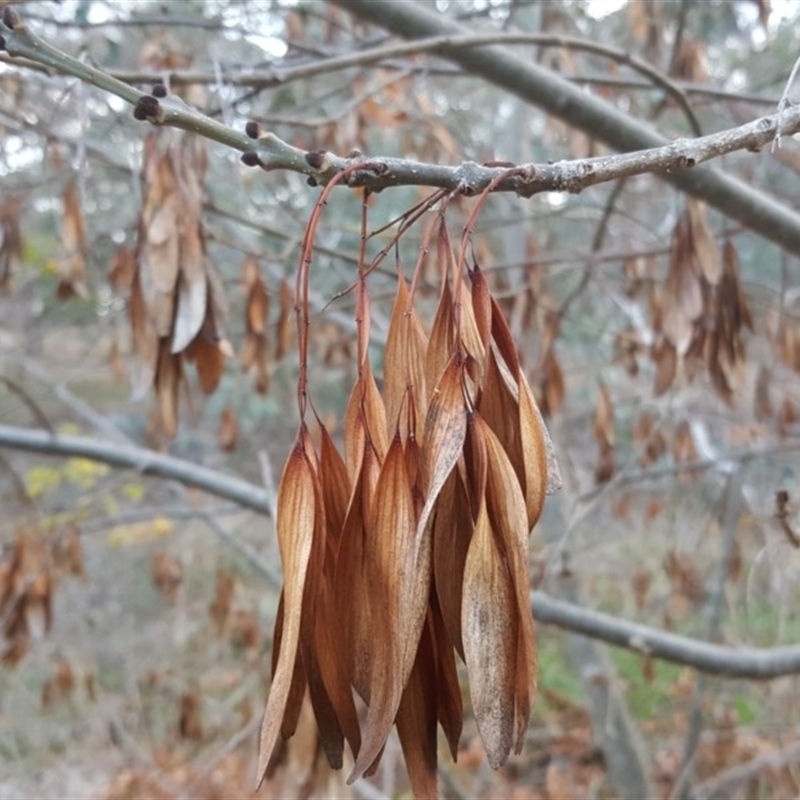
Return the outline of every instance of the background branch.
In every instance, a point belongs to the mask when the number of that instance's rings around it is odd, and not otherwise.
[[[558,118],[621,151],[639,150],[663,146],[667,140],[652,128],[628,116],[600,98],[588,94],[556,74],[509,52],[507,47],[484,46],[460,50],[442,51],[443,56],[459,64],[465,71],[481,77],[532,103]],[[727,174],[708,168],[692,171],[672,169],[659,172],[663,178],[680,189],[707,202],[721,212],[741,222],[754,231],[796,254],[800,254],[800,215],[771,198]],[[409,0],[330,0],[349,12],[405,38],[465,35],[467,28],[438,13],[430,6]]]
[[[800,645],[765,649],[731,648],[663,631],[555,599],[537,590],[531,596],[534,615],[540,624],[549,624],[653,657],[693,667],[704,672],[732,677],[766,679],[800,672]],[[101,462],[117,468],[133,469],[143,474],[182,482],[265,515],[269,515],[272,502],[266,491],[244,480],[173,457],[133,446],[108,443],[83,437],[55,435],[45,431],[0,425],[0,446],[23,451],[66,457],[82,457]]]
[[[265,514],[269,514],[270,504],[265,491],[243,480],[187,461],[134,446],[69,435],[53,434],[46,431],[0,425],[0,446],[37,453],[67,457],[80,457],[104,463],[116,468],[131,469],[145,475],[175,480],[189,486],[195,487],[216,496],[233,501],[246,508]]]

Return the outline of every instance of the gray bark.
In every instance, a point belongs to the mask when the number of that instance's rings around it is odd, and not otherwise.
[[[589,95],[559,76],[510,52],[507,47],[484,46],[468,49],[442,49],[441,56],[460,65],[465,71],[479,76],[539,107],[621,152],[651,148],[665,144],[669,141],[649,126],[626,115],[601,99]],[[663,179],[685,192],[704,200],[719,211],[795,254],[800,255],[800,216],[777,202],[771,197],[714,168],[698,167],[660,175]],[[348,11],[397,35],[411,39],[441,35],[458,35],[469,33],[468,29],[434,10],[433,4],[423,4],[409,0],[330,0]]]

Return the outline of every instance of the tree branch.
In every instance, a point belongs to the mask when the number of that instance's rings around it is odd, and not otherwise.
[[[756,679],[767,679],[800,672],[800,645],[760,649],[727,647],[664,631],[572,604],[556,600],[539,591],[532,593],[532,604],[535,618],[539,623],[550,624],[647,655],[675,663],[693,667],[702,672],[733,677]]]
[[[583,38],[548,34],[506,33],[491,33],[456,36],[438,36],[428,39],[380,46],[357,52],[316,60],[310,63],[284,68],[277,67],[252,72],[216,73],[187,70],[166,70],[159,72],[125,71],[120,70],[106,73],[123,82],[145,84],[163,81],[170,85],[211,84],[224,83],[228,85],[263,90],[356,67],[373,65],[394,59],[432,53],[439,56],[445,51],[491,44],[522,45],[528,44],[581,51],[599,55],[630,67],[634,71],[648,78],[651,84],[663,89],[682,107],[696,136],[700,134],[699,124],[686,98],[684,90],[667,76],[645,61],[623,50]]]
[[[484,78],[620,151],[644,150],[665,145],[665,139],[649,126],[633,119],[599,98],[587,94],[558,75],[509,52],[507,47],[484,46],[460,50],[444,50],[441,55],[458,64],[466,71]],[[675,168],[686,162],[677,162],[666,169],[655,167],[654,171],[681,190],[706,201],[721,212],[741,222],[748,228],[800,256],[800,215],[778,203],[771,197],[722,172],[706,168],[692,171]],[[467,29],[426,5],[410,0],[329,0],[344,9],[397,35],[412,39],[434,36],[457,36],[467,33]],[[762,124],[771,128],[776,124],[775,117]]]
[[[155,124],[187,130],[246,153],[248,162],[268,170],[285,169],[307,175],[315,182],[325,184],[336,174],[358,162],[365,168],[351,174],[346,183],[351,186],[367,186],[372,192],[399,185],[419,185],[460,190],[467,195],[479,192],[508,167],[484,166],[471,162],[448,166],[384,157],[366,158],[360,155],[345,158],[329,153],[310,153],[292,146],[256,125],[247,126],[251,136],[234,130],[190,108],[178,97],[155,98],[63,53],[31,32],[16,13],[7,8],[3,16],[7,30],[0,39],[0,43],[12,56],[21,56],[82,79],[135,105],[134,115]],[[595,184],[652,171],[680,185],[687,183],[692,166],[740,149],[757,150],[780,134],[787,135],[800,131],[800,108],[792,108],[731,130],[693,139],[683,139],[636,152],[548,164],[524,164],[496,188],[527,197],[543,191],[579,191]],[[800,217],[761,194],[736,182],[736,210],[723,197],[729,197],[733,179],[704,170],[704,185],[727,188],[720,201],[717,190],[710,202],[735,217],[746,209],[742,222],[800,255]],[[664,141],[653,132],[542,69],[535,67],[547,80],[568,88],[569,94],[559,101],[562,112],[574,107],[574,94],[583,101],[610,109],[617,124],[622,120],[640,134],[639,141]],[[512,58],[496,47],[442,47],[440,39],[440,53],[472,65],[471,55],[465,61],[464,54],[484,55],[496,53]],[[534,69],[534,65],[515,58],[512,64],[523,70]],[[369,8],[392,6],[384,2],[373,2]],[[449,24],[434,15],[432,19],[445,26]],[[362,9],[360,0],[347,5]],[[409,1],[401,7],[414,7]]]
[[[260,90],[280,86],[309,77],[306,71],[312,66],[304,64],[295,67],[279,68],[275,67],[265,71],[250,71],[246,70],[211,72],[189,69],[161,70],[133,70],[113,69],[105,70],[108,75],[128,84],[150,86],[164,81],[171,86],[222,85]],[[780,98],[776,96],[730,90],[703,83],[670,79],[671,84],[681,93],[690,96],[741,102],[777,108]],[[571,73],[561,76],[573,84],[608,86],[618,89],[652,90],[654,81],[608,74]],[[418,66],[385,58],[377,62],[382,68],[407,72],[454,76],[464,74],[457,66],[440,67]],[[13,57],[0,51],[0,63],[37,71],[51,77],[62,73],[56,69],[22,57]],[[314,66],[324,65],[327,73],[336,68],[337,56],[313,62]],[[423,52],[428,48],[422,46],[434,40],[427,39],[403,46]],[[460,41],[461,37],[448,37],[449,41]],[[434,37],[436,42],[442,41],[441,37]],[[373,51],[363,51],[365,56]],[[562,37],[548,37],[555,40]]]
[[[537,590],[531,596],[534,615],[540,623],[553,625],[596,639],[658,658],[693,667],[704,672],[732,677],[766,679],[800,672],[800,646],[759,649],[726,647],[663,631],[555,599]],[[0,425],[0,447],[54,456],[88,458],[118,468],[134,469],[142,474],[182,482],[265,515],[270,513],[271,499],[265,490],[241,479],[176,458],[133,446],[108,443],[88,438],[55,434],[46,431]]]
[[[218,497],[235,502],[246,508],[268,515],[270,507],[269,498],[264,490],[243,480],[187,461],[134,446],[69,435],[54,434],[47,431],[0,425],[0,446],[29,452],[66,457],[81,457],[107,464],[113,467],[135,470],[144,475],[174,480],[186,485],[195,487]]]

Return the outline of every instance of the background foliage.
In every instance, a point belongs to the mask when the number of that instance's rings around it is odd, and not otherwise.
[[[797,497],[800,330],[797,258],[652,176],[639,176],[581,192],[492,197],[478,223],[475,248],[503,304],[556,445],[566,486],[548,502],[538,533],[534,574],[549,593],[656,627],[732,645],[767,647],[797,642]],[[75,460],[50,460],[1,449],[0,518],[4,565],[21,553],[29,600],[24,648],[0,611],[7,646],[0,678],[0,795],[209,796],[251,791],[255,731],[263,699],[279,577],[272,525],[253,514],[172,484]],[[0,56],[0,421],[147,445],[259,483],[280,467],[295,428],[289,292],[302,233],[317,194],[300,174],[248,169],[231,149],[204,143],[187,169],[202,190],[184,217],[202,229],[209,265],[227,309],[223,334],[235,355],[222,362],[214,393],[204,394],[194,366],[186,365],[174,438],[149,382],[141,380],[129,314],[130,268],[153,183],[141,178],[148,132],[122,101],[71,78],[16,64]],[[600,142],[431,54],[293,80],[295,68],[391,40],[385,32],[323,2],[117,2],[68,0],[18,4],[32,31],[77,57],[148,90],[158,79],[191,105],[240,130],[251,118],[298,148],[399,156],[433,162],[549,162],[608,152]],[[768,683],[712,678],[638,654],[587,647],[577,636],[540,626],[540,695],[525,752],[498,775],[487,769],[473,727],[465,732],[458,764],[439,775],[447,794],[530,797],[633,796],[641,765],[649,792],[659,796],[793,796],[798,793],[798,682],[792,675]],[[436,10],[479,31],[527,31],[602,43],[643,60],[671,80],[692,109],[694,123],[670,94],[619,58],[566,46],[519,45],[519,52],[672,138],[720,131],[775,111],[797,54],[797,8],[767,1],[600,2],[436,2]],[[340,188],[324,210],[312,275],[312,362],[321,414],[334,426],[353,381],[353,297],[348,294],[359,244],[361,194]],[[395,795],[407,791],[394,743],[374,781],[345,789],[341,777],[321,773],[311,735],[297,739],[285,771],[265,793]],[[780,148],[726,155],[715,164],[795,210],[799,160],[796,141],[786,136]],[[392,269],[372,275],[374,355],[379,362],[394,290]],[[370,198],[370,225],[377,229],[429,191],[400,186]],[[159,146],[188,148],[183,133],[159,131]],[[437,276],[428,272],[422,298],[434,307]],[[13,569],[0,566],[0,588]]]

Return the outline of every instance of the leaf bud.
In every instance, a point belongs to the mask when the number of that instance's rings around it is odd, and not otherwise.
[[[150,95],[143,95],[138,101],[134,109],[134,117],[138,120],[157,120],[161,108],[157,98]]]
[[[258,122],[251,120],[246,123],[245,130],[248,137],[252,139],[257,139],[261,132],[261,127]]]
[[[2,19],[7,28],[14,30],[22,26],[22,21],[18,14],[9,6],[4,6],[2,13]]]
[[[324,150],[318,150],[316,151],[310,151],[305,154],[305,159],[312,168],[319,170],[323,170],[326,153]]]
[[[168,93],[167,87],[162,83],[160,82],[153,85],[151,92],[151,94],[153,97],[161,99],[166,97]]]
[[[262,165],[261,159],[255,151],[246,151],[242,153],[241,160],[245,165],[253,167],[260,166]]]

